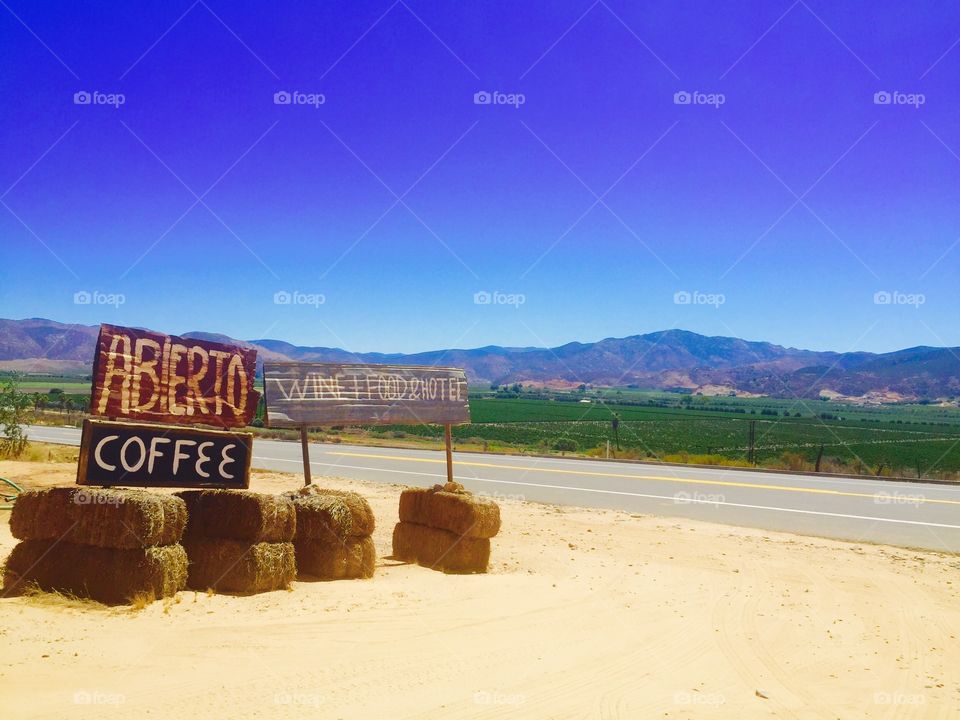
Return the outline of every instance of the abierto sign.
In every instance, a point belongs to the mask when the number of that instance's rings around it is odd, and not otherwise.
[[[103,324],[100,329],[94,366],[91,414],[98,416],[186,424],[204,424],[225,427],[246,426],[253,417],[260,395],[254,388],[256,350],[227,344],[165,335],[148,331]]]
[[[461,369],[444,367],[290,362],[269,362],[264,364],[264,383],[268,425],[274,427],[313,426],[347,424],[405,424],[432,423],[448,425],[470,422],[466,373]]]
[[[126,423],[87,419],[83,426],[78,467],[77,485],[198,488],[226,488],[243,489],[249,487],[249,471],[252,454],[252,434],[172,426]]]

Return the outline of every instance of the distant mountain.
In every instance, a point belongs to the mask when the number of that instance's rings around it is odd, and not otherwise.
[[[874,402],[946,398],[960,395],[960,348],[918,347],[886,354],[817,352],[727,337],[709,337],[677,329],[621,338],[609,338],[593,343],[575,342],[553,348],[487,346],[482,348],[439,350],[412,354],[354,353],[338,348],[297,346],[274,338],[238,341],[223,335],[201,332],[186,333],[190,337],[236,343],[257,348],[259,360],[398,363],[465,367],[472,384],[534,383],[557,387],[574,387],[582,383],[599,386],[633,386],[656,389],[681,389],[708,394],[744,393],[784,397],[817,397],[823,395]],[[91,366],[98,327],[70,325],[36,318],[23,320],[0,320],[0,369],[21,369],[42,372]]]

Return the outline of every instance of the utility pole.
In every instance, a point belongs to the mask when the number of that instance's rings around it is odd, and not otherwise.
[[[756,427],[756,421],[752,419],[749,423],[749,432],[748,455],[748,462],[755,465],[756,464],[755,451]]]

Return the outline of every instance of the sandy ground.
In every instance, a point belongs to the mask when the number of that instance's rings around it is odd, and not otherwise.
[[[451,576],[387,560],[400,487],[323,478],[325,485],[359,491],[369,499],[380,522],[375,537],[380,558],[374,580],[296,583],[292,590],[241,598],[188,592],[138,611],[40,596],[0,599],[0,713],[6,718],[502,718],[960,718],[960,557],[808,538],[687,521],[502,501],[503,530],[495,540],[491,573],[483,576]],[[32,486],[74,482],[74,464],[0,462],[0,475]],[[255,471],[251,488],[271,493],[300,485],[299,476]],[[0,524],[0,556],[14,545],[6,521]]]

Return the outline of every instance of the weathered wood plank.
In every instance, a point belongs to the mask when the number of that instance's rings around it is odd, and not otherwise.
[[[220,343],[166,335],[142,330],[104,324],[100,328],[94,365],[91,405],[91,414],[96,416],[188,424],[202,424],[224,427],[246,426],[253,417],[260,395],[254,388],[256,350]]]
[[[266,362],[263,367],[268,426],[272,427],[313,426],[327,425],[417,423],[461,424],[470,422],[466,374],[462,369],[426,366],[288,362]]]

